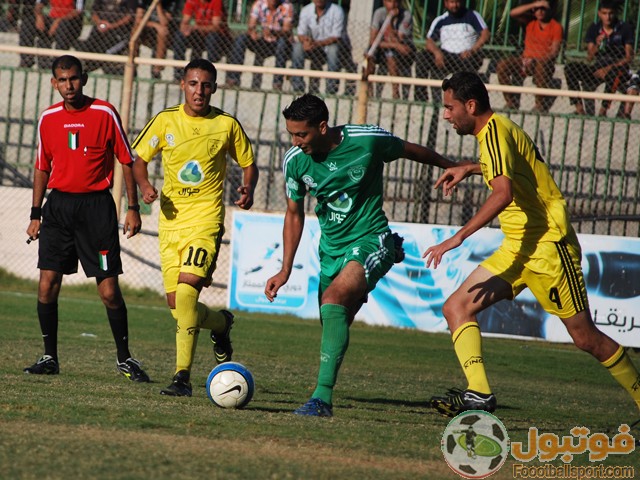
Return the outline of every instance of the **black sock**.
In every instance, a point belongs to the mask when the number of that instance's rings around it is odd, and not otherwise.
[[[57,361],[58,356],[57,351],[58,318],[58,306],[57,302],[53,303],[45,304],[38,301],[37,306],[37,312],[41,330],[45,350],[44,354],[49,355]]]
[[[114,339],[116,344],[118,361],[123,362],[132,356],[131,355],[128,346],[128,320],[126,304],[124,302],[121,306],[115,309],[106,308],[107,314]]]

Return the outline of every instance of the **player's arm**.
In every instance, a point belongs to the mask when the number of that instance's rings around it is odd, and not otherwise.
[[[30,222],[26,232],[28,235],[30,240],[34,240],[38,238],[41,224],[41,208],[43,204],[45,194],[50,174],[48,171],[44,171],[36,168],[34,170],[34,178],[32,196],[32,206]]]
[[[135,182],[139,186],[143,200],[146,204],[150,204],[157,199],[158,195],[157,189],[150,183],[148,176],[148,163],[142,158],[138,156],[133,164],[132,171]]]
[[[434,268],[438,267],[444,253],[461,245],[465,239],[490,222],[513,201],[512,184],[511,179],[503,174],[494,178],[489,182],[493,190],[485,202],[473,217],[453,236],[441,243],[427,249],[423,254],[423,258],[426,258],[426,267],[429,268],[432,263]]]
[[[278,289],[287,282],[291,273],[296,252],[298,248],[304,227],[304,220],[305,216],[304,212],[303,199],[296,201],[287,198],[287,209],[285,215],[283,233],[283,258],[281,270],[266,282],[265,290],[265,294],[269,301],[273,302],[277,295]]]
[[[424,146],[405,141],[404,144],[404,151],[402,157],[424,164],[437,166],[443,168],[448,168],[456,166],[458,164],[442,156],[433,150]]]
[[[126,234],[128,239],[129,238],[136,235],[141,229],[142,224],[139,210],[137,186],[133,176],[132,162],[127,164],[121,164],[128,202],[128,207],[124,222],[123,223],[123,234]]]
[[[254,201],[254,194],[259,175],[259,171],[255,163],[243,168],[243,184],[236,189],[241,195],[240,199],[235,202],[236,205],[241,208],[246,210],[250,209]]]
[[[454,188],[459,182],[472,175],[481,175],[481,168],[479,164],[468,162],[470,163],[465,163],[446,169],[444,173],[437,180],[433,188],[438,189],[441,185],[445,196],[452,194]]]

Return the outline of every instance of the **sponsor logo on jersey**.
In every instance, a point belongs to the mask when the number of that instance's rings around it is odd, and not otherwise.
[[[317,187],[317,183],[315,181],[312,176],[308,175],[304,175],[302,178],[303,181],[308,187],[313,188]]]
[[[159,143],[159,139],[156,135],[152,135],[154,136],[149,140],[149,145],[153,148],[155,149],[158,145]]]
[[[353,201],[347,193],[335,191],[329,195],[327,205],[330,209],[335,211],[344,213],[348,213],[352,207]]]
[[[287,187],[289,190],[297,192],[298,190],[298,184],[294,179],[290,178],[287,181]]]
[[[364,176],[365,172],[365,170],[364,166],[360,165],[349,168],[348,172],[348,176],[350,177],[352,181],[356,182],[356,183],[361,181]]]
[[[165,141],[167,142],[168,146],[173,147],[175,146],[175,138],[173,134],[169,133],[165,135]]]
[[[336,171],[338,168],[335,162],[329,162],[327,166],[330,171]]]
[[[83,128],[85,127],[83,123],[71,123],[69,124],[65,124],[64,123],[63,128]]]
[[[208,152],[211,158],[214,158],[219,151],[222,145],[222,141],[215,139],[209,139],[207,145]]]
[[[181,183],[189,185],[199,185],[204,179],[204,174],[202,168],[200,164],[197,160],[191,160],[185,163],[178,173],[178,178]]]

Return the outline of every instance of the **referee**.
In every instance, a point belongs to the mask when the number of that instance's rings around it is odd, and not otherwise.
[[[129,352],[127,310],[118,282],[118,277],[122,272],[116,208],[109,190],[112,184],[115,154],[122,165],[129,206],[124,223],[124,233],[131,237],[140,231],[141,223],[137,201],[137,189],[132,172],[132,154],[117,111],[107,102],[83,95],[83,88],[87,81],[81,62],[73,56],[65,55],[55,59],[52,66],[52,86],[64,100],[44,110],[39,120],[38,129],[39,142],[34,173],[33,198],[29,225],[27,231],[30,241],[40,238],[38,267],[40,271],[37,309],[44,345],[44,353],[35,364],[24,369],[27,374],[59,374],[59,367],[57,347],[58,317],[58,298],[64,274],[76,274],[79,260],[87,277],[95,277],[99,295],[105,307],[117,349],[116,369],[133,382],[149,382],[149,377]],[[46,188],[52,189],[43,207]]]

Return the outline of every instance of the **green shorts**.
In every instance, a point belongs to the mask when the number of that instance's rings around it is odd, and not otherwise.
[[[387,231],[383,233],[361,237],[348,246],[342,256],[334,257],[320,252],[320,265],[321,269],[320,280],[320,295],[338,275],[349,261],[355,261],[362,265],[365,271],[365,276],[369,293],[373,290],[378,282],[393,266],[395,258],[395,247],[391,232]]]

